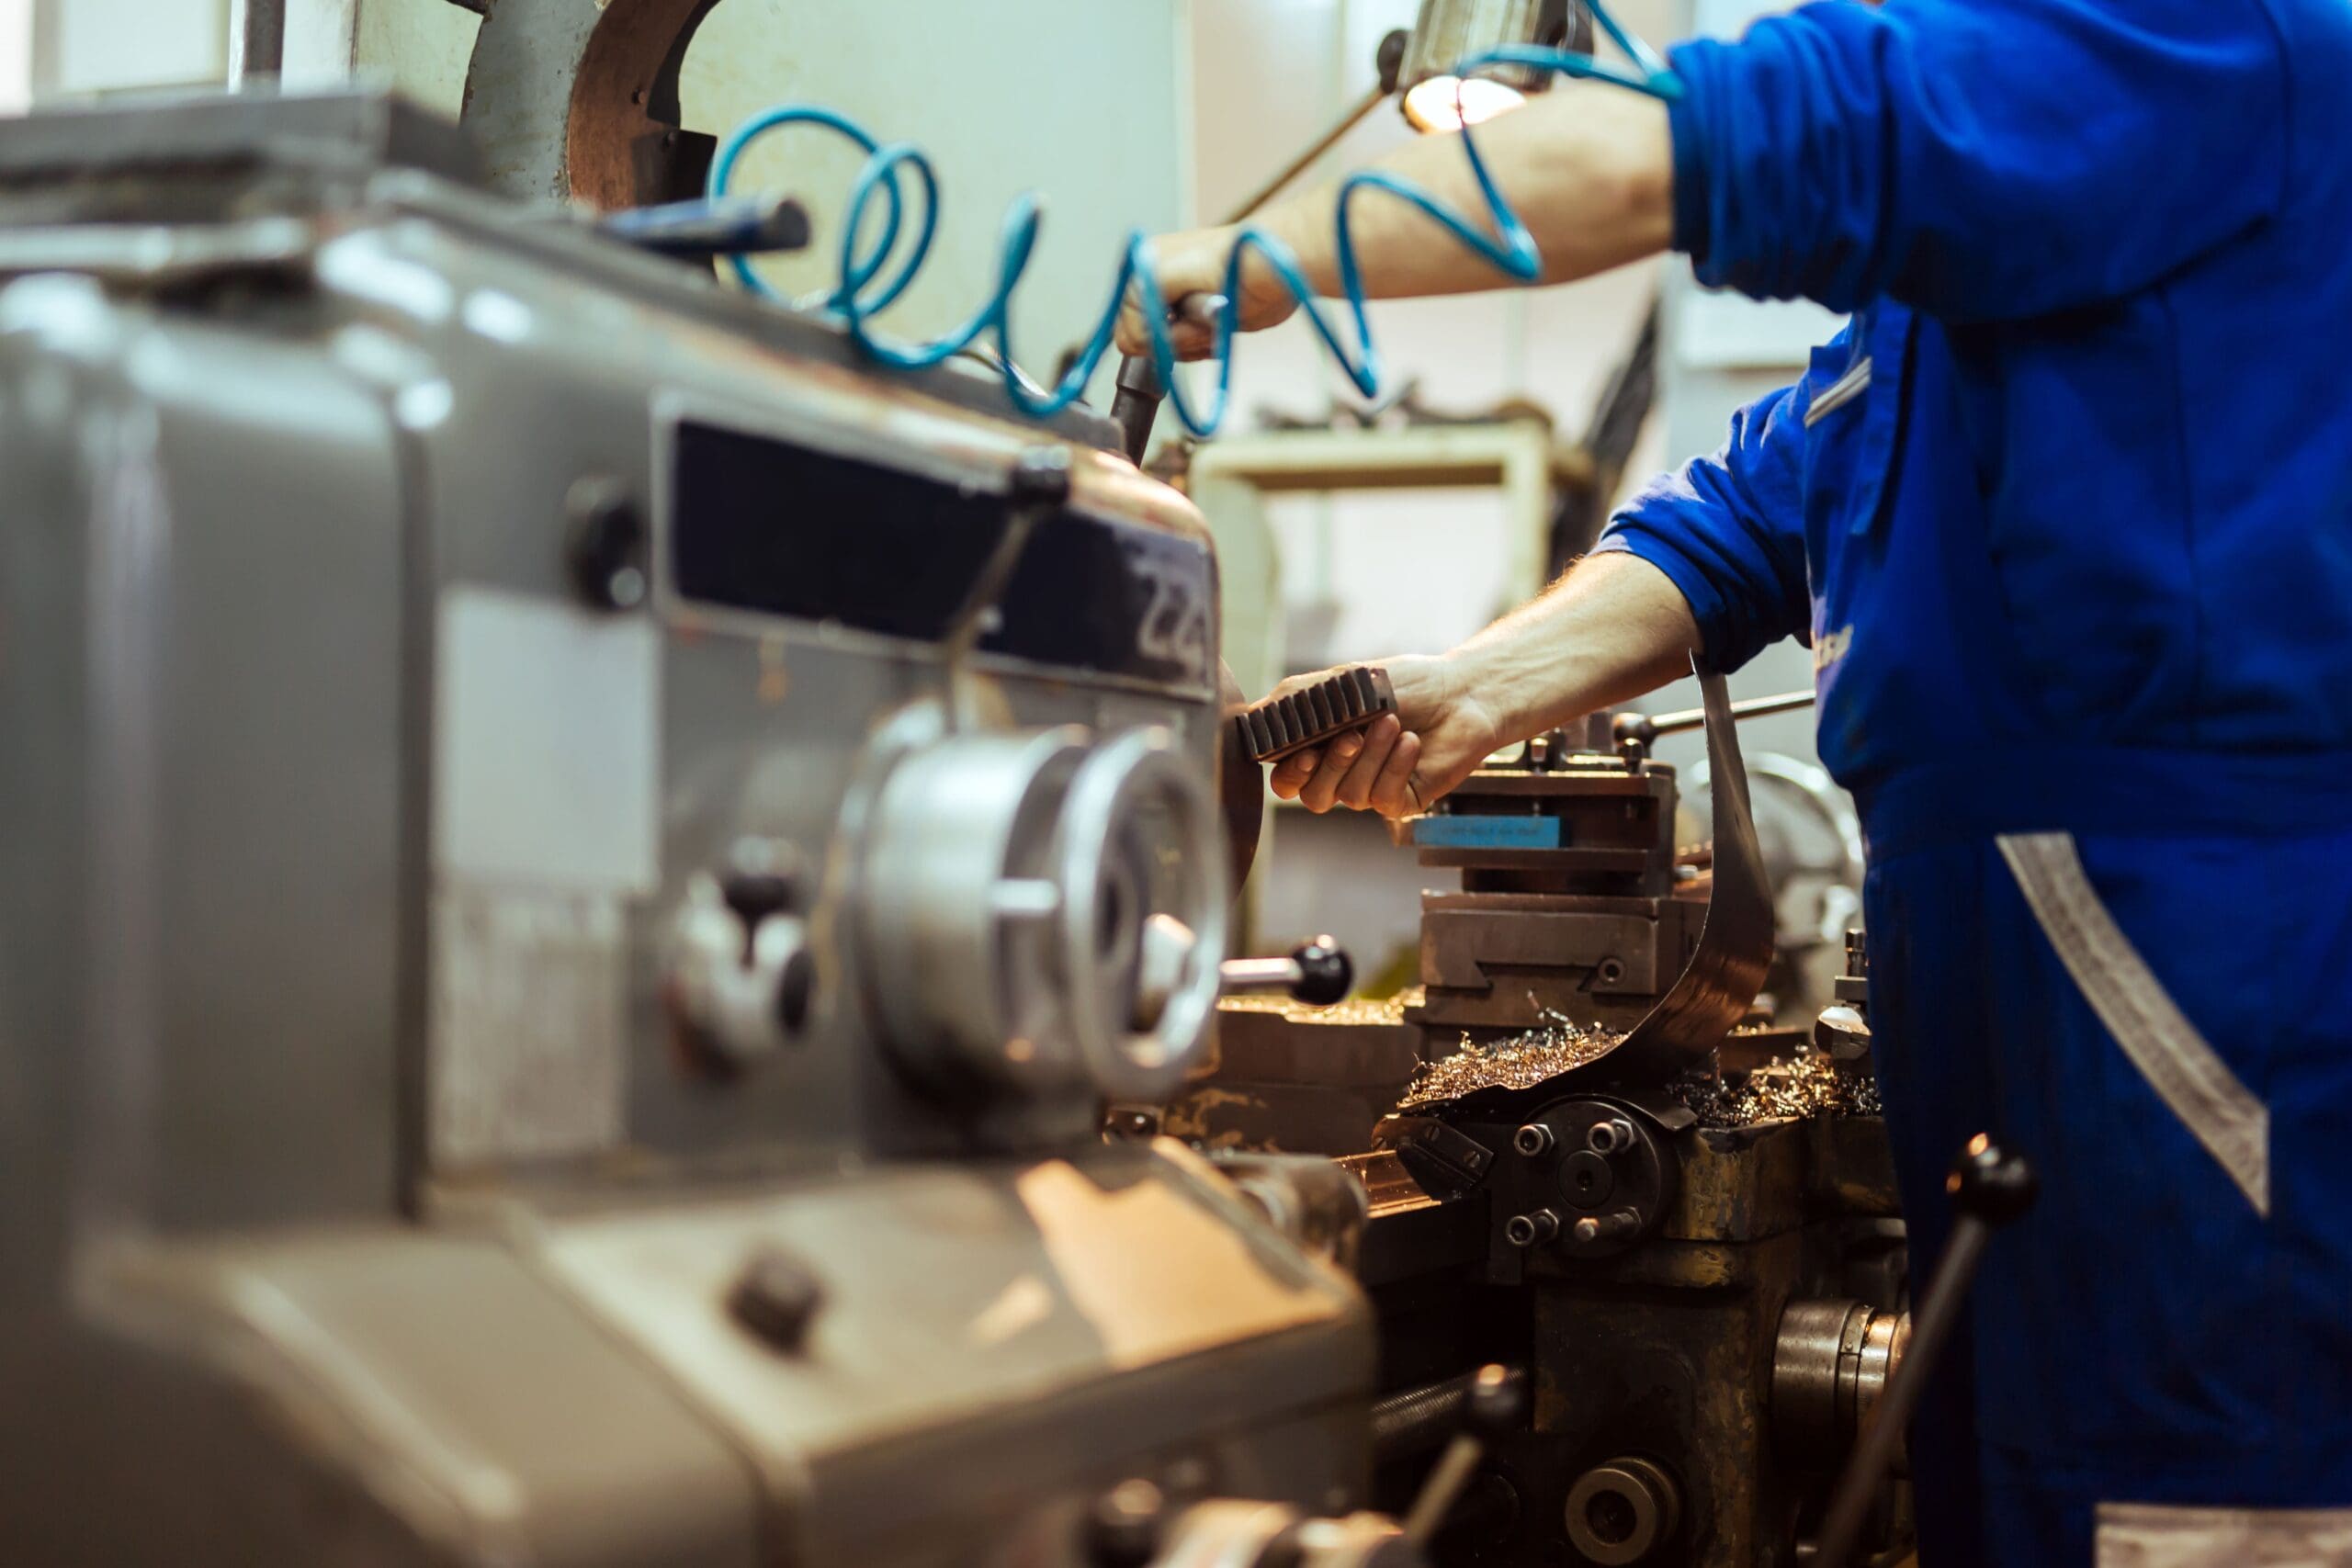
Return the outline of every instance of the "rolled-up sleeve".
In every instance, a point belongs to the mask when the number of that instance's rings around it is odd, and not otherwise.
[[[1690,39],[1671,52],[1686,90],[1672,108],[1676,247],[1690,253],[1702,281],[1763,298],[1807,297],[1844,312],[1883,294],[1950,320],[2013,319],[2113,299],[2143,288],[2279,210],[2288,176],[2288,65],[2271,15],[2258,0],[1888,0],[1882,6],[1823,0],[1755,23],[1738,42]]]
[[[1694,616],[1708,662],[1722,670],[1736,669],[1770,643],[1810,631],[1810,598],[1805,562],[1799,468],[1805,391],[1801,383],[1761,398],[1735,414],[1724,447],[1651,483],[1611,518],[1593,553],[1633,553],[1661,570],[1676,584]]]

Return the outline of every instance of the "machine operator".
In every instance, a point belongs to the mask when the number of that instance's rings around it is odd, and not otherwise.
[[[1272,787],[1310,806],[1408,813],[1434,803],[1498,747],[1666,682],[1697,652],[1729,669],[1784,635],[1810,640],[1818,674],[1820,752],[1864,815],[1877,1065],[1923,1279],[1946,1223],[1940,1179],[1952,1149],[1982,1127],[2036,1159],[2044,1183],[2038,1207],[1995,1247],[1912,1439],[1926,1565],[2352,1563],[2352,6],[2334,0],[1828,0],[1673,52],[1686,92],[1668,107],[1603,86],[1554,92],[1476,132],[1558,281],[1678,248],[1705,282],[1764,298],[1806,296],[1853,318],[1799,380],[1741,411],[1722,450],[1652,484],[1615,517],[1596,552],[1544,595],[1446,655],[1388,660],[1401,716],[1281,765]],[[1384,297],[1477,289],[1496,276],[1401,202],[1360,200],[1352,215],[1366,284]],[[1234,231],[1214,229],[1157,243],[1168,296],[1218,290]],[[1321,290],[1337,288],[1329,193],[1267,213]],[[1387,163],[1464,211],[1479,207],[1459,147],[1416,141]],[[1245,327],[1271,325],[1292,303],[1264,273],[1238,299]],[[1207,351],[1204,329],[1178,327],[1182,352]]]

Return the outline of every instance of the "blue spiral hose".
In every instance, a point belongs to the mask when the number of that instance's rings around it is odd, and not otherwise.
[[[1010,303],[1033,255],[1042,223],[1042,206],[1034,192],[1016,197],[1003,218],[996,286],[965,323],[924,344],[900,344],[875,332],[870,321],[899,298],[923,267],[936,236],[940,187],[931,161],[910,142],[881,143],[856,122],[831,108],[785,104],[756,114],[730,133],[715,156],[707,187],[713,202],[725,197],[742,153],[757,139],[783,128],[808,124],[835,132],[868,154],[851,188],[840,238],[838,281],[815,302],[837,318],[862,351],[881,365],[902,369],[927,368],[960,353],[993,329],[1006,395],[1033,418],[1051,416],[1076,401],[1112,346],[1121,305],[1133,287],[1150,338],[1150,355],[1183,428],[1198,438],[1213,434],[1228,409],[1245,254],[1259,254],[1299,303],[1327,350],[1363,397],[1377,398],[1382,379],[1350,217],[1351,203],[1364,190],[1381,190],[1417,208],[1464,246],[1522,284],[1541,277],[1541,257],[1532,235],[1487,170],[1467,124],[1460,139],[1496,233],[1492,236],[1413,183],[1374,168],[1350,175],[1337,189],[1335,254],[1344,305],[1352,321],[1354,349],[1344,344],[1287,245],[1264,229],[1244,224],[1227,263],[1214,333],[1215,392],[1206,411],[1195,411],[1172,372],[1176,360],[1167,308],[1141,229],[1130,231],[1108,301],[1085,347],[1055,386],[1041,392],[1018,373],[1011,344]],[[1497,65],[1512,65],[1611,83],[1665,101],[1679,97],[1682,85],[1668,65],[1597,3],[1587,2],[1596,23],[1633,61],[1632,70],[1573,51],[1528,46],[1505,47],[1464,61],[1457,75]],[[780,298],[740,254],[729,262],[744,287],[768,299]],[[901,175],[916,183],[913,239],[900,253],[910,201]]]

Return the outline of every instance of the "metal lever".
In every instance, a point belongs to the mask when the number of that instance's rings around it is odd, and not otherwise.
[[[644,250],[676,258],[704,261],[724,254],[773,253],[803,249],[809,242],[810,223],[805,209],[788,197],[731,199],[716,203],[700,198],[613,212],[598,220],[598,231]]]
[[[1109,416],[1121,431],[1122,446],[1130,461],[1141,465],[1166,389],[1148,354],[1123,356],[1116,373]],[[1173,302],[1169,312],[1170,318],[1209,327],[1227,304],[1224,295],[1192,293]]]
[[[1475,1373],[1464,1410],[1464,1427],[1451,1440],[1419,1493],[1401,1527],[1406,1540],[1424,1549],[1430,1543],[1475,1475],[1488,1441],[1508,1432],[1519,1421],[1523,1406],[1523,1384],[1519,1376],[1501,1365],[1488,1364]]]
[[[1649,716],[1637,713],[1619,714],[1612,723],[1612,737],[1620,749],[1645,750],[1660,736],[1702,728],[1706,721],[1705,707]],[[1815,691],[1807,690],[1730,703],[1729,716],[1736,719],[1778,713],[1813,705],[1817,698]]]
[[[1221,965],[1221,990],[1227,994],[1256,990],[1286,989],[1294,999],[1314,1006],[1329,1006],[1345,998],[1352,986],[1352,962],[1329,935],[1321,935],[1303,944],[1284,957],[1227,960]]]
[[[1924,1297],[1912,1315],[1910,1342],[1899,1367],[1866,1421],[1837,1486],[1812,1568],[1844,1568],[1859,1541],[1876,1489],[1917,1406],[1928,1378],[1958,1316],[1992,1233],[2029,1211],[2037,1192],[2037,1178],[2024,1156],[2007,1153],[1981,1133],[1968,1143],[1946,1184],[1960,1216]]]

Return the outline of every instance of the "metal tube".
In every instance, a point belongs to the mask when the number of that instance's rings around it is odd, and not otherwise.
[[[1812,705],[1816,698],[1813,689],[1735,702],[1729,706],[1733,718],[1742,718],[1789,711]],[[1645,728],[1649,737],[1702,728],[1705,716],[1703,708],[1670,712],[1649,717]]]
[[[1371,1439],[1374,1462],[1384,1462],[1433,1447],[1463,1423],[1476,1373],[1470,1373],[1395,1393],[1375,1402],[1371,1413]]]
[[[1234,959],[1224,961],[1220,967],[1221,989],[1227,993],[1254,990],[1288,989],[1298,985],[1304,977],[1303,965],[1294,954],[1275,957]]]
[[[1480,1438],[1465,1432],[1454,1437],[1440,1459],[1430,1479],[1424,1483],[1401,1528],[1406,1539],[1419,1546],[1428,1546],[1476,1472],[1485,1450]]]

